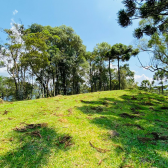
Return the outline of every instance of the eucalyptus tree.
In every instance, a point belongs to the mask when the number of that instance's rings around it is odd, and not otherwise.
[[[43,88],[43,96],[48,96],[48,84],[49,80],[48,75],[46,72],[46,68],[48,67],[49,63],[49,59],[47,51],[48,47],[46,43],[46,41],[48,38],[48,36],[49,32],[44,30],[45,31],[34,33],[32,33],[29,31],[26,32],[23,38],[24,39],[25,47],[25,52],[22,59],[22,64],[25,64],[33,73],[36,77],[36,80],[39,81],[40,84]]]
[[[9,74],[12,78],[14,80],[15,86],[15,97],[18,99],[23,99],[24,92],[23,89],[23,85],[25,81],[25,75],[26,67],[22,66],[21,61],[21,59],[23,55],[23,42],[22,38],[24,30],[24,29],[23,25],[15,24],[12,25],[14,26],[10,29],[4,29],[4,31],[7,35],[7,43],[5,43],[1,49],[2,52],[1,52],[5,58],[6,62],[7,70]]]
[[[86,60],[88,61],[89,65],[89,83],[91,91],[92,93],[93,91],[93,70],[92,65],[94,61],[95,57],[95,55],[91,52],[89,51],[85,53]]]
[[[118,44],[113,45],[110,52],[111,56],[112,59],[116,59],[118,63],[118,79],[119,85],[118,87],[120,91],[120,66],[119,64],[120,60],[124,62],[124,61],[128,61],[131,57],[132,56],[136,56],[139,52],[139,50],[137,49],[133,49],[133,47],[131,45],[127,46],[123,44],[120,43]]]
[[[61,63],[62,63],[61,71],[63,72],[63,78],[64,94],[67,94],[66,87],[66,86],[72,79],[72,86],[69,85],[70,88],[71,86],[72,93],[79,93],[80,88],[80,83],[83,82],[81,73],[83,73],[80,71],[85,62],[85,57],[84,57],[86,49],[86,48],[83,44],[83,42],[80,37],[75,32],[71,27],[68,27],[64,25],[58,27],[59,31],[57,35],[59,36],[61,40],[60,41],[57,45],[60,51],[61,50],[65,57],[62,61]]]
[[[31,33],[42,33],[46,31],[48,32],[47,37],[48,37],[45,41],[47,48],[46,50],[47,54],[48,64],[45,68],[45,73],[49,80],[48,81],[52,78],[53,88],[53,95],[62,93],[66,95],[72,93],[72,94],[79,93],[80,87],[80,82],[81,84],[83,82],[82,77],[82,73],[86,72],[85,71],[81,71],[86,61],[85,60],[85,56],[84,58],[86,47],[81,43],[83,43],[81,39],[74,31],[71,27],[68,27],[64,25],[57,27],[46,26],[42,26],[37,24],[32,24],[29,29]]]

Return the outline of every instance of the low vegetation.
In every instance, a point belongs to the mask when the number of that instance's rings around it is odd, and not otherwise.
[[[125,90],[123,91],[113,91],[99,92],[66,96],[61,95],[51,98],[46,98],[26,101],[10,102],[5,102],[0,105],[0,167],[12,168],[15,167],[59,167],[108,167],[121,168],[128,167],[132,168],[137,167],[151,167],[166,168],[168,164],[168,102],[168,97],[153,94],[142,91]]]

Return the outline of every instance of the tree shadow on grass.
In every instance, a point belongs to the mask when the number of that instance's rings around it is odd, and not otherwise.
[[[141,94],[140,92],[135,94],[129,95],[123,95],[118,98],[120,99],[110,98],[101,98],[94,103],[94,101],[86,102],[88,101],[83,102],[85,105],[81,107],[77,107],[85,114],[93,116],[89,123],[98,125],[98,126],[108,130],[116,130],[120,135],[119,137],[115,137],[111,139],[115,147],[116,155],[122,154],[123,158],[121,162],[120,167],[128,166],[129,165],[134,167],[135,165],[139,167],[152,166],[166,168],[168,164],[168,157],[165,156],[168,154],[168,139],[166,140],[157,139],[155,136],[167,136],[168,128],[168,110],[162,108],[168,106],[168,100],[164,97],[151,94]],[[96,106],[100,106],[104,110],[101,112],[96,111]],[[119,146],[115,145],[119,143]],[[103,136],[102,140],[105,138]]]
[[[26,129],[26,132],[19,132],[25,130],[18,130],[20,129],[11,132],[9,136],[11,136],[10,140],[12,144],[12,146],[18,145],[17,146],[17,147],[12,150],[8,151],[7,153],[2,156],[0,156],[0,167],[17,168],[28,168],[43,167],[43,165],[47,165],[50,156],[54,151],[54,155],[58,154],[60,150],[64,150],[64,151],[68,150],[67,143],[70,143],[70,136],[56,133],[54,129],[47,127],[38,127],[40,128]]]

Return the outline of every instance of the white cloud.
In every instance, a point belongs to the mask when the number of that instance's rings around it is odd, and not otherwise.
[[[140,75],[135,75],[134,78],[136,83],[137,81],[139,86],[143,80],[149,80],[150,82],[154,79],[148,77],[144,74]]]
[[[16,15],[18,12],[16,9],[13,11],[13,15]]]

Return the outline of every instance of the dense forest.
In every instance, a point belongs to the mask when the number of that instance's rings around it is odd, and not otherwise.
[[[1,98],[14,96],[12,97],[19,100],[28,99],[53,96],[61,94],[66,95],[84,93],[89,92],[110,90],[119,89],[124,89],[136,85],[134,82],[134,72],[130,71],[128,63],[120,66],[120,61],[124,62],[129,60],[131,56],[134,56],[138,54],[139,50],[132,47],[121,44],[117,44],[113,46],[105,42],[98,44],[94,47],[93,52],[87,52],[82,40],[79,35],[77,35],[73,29],[64,25],[58,27],[44,26],[36,24],[33,24],[26,30],[23,25],[14,24],[15,30],[7,29],[4,30],[8,37],[8,42],[1,47],[1,53],[5,59],[1,63],[1,67],[6,66],[11,78],[3,77],[0,80],[2,93]],[[112,67],[112,63],[116,60],[118,63],[118,68]]]

